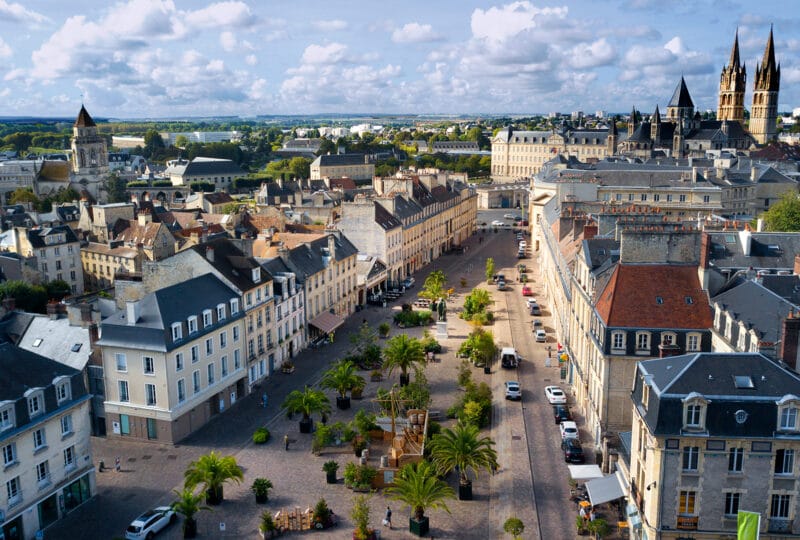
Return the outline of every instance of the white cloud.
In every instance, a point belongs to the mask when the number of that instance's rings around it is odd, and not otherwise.
[[[392,41],[396,43],[419,43],[437,41],[443,38],[434,31],[431,25],[412,22],[405,25],[401,28],[396,29],[392,34]]]
[[[225,27],[240,28],[250,26],[256,22],[256,18],[251,12],[249,6],[243,2],[237,1],[226,1],[212,4],[205,8],[195,11],[187,12],[185,17],[190,26],[196,28],[210,28]]]
[[[318,20],[312,21],[311,26],[320,31],[327,32],[339,31],[344,30],[348,28],[348,24],[345,20],[335,19],[333,20]]]
[[[500,41],[528,29],[540,27],[546,21],[554,19],[566,19],[568,12],[568,7],[550,8],[538,8],[527,1],[518,1],[499,7],[492,7],[487,10],[475,9],[471,18],[471,27],[473,35],[478,38]]]
[[[310,44],[305,50],[301,58],[301,62],[305,64],[324,64],[337,63],[345,60],[345,53],[347,46],[343,44],[334,42],[326,45],[322,45]]]
[[[616,50],[604,37],[591,43],[584,43],[576,45],[569,53],[572,67],[577,69],[592,68],[611,64],[616,59],[617,55]]]
[[[8,19],[19,22],[28,23],[44,23],[49,21],[50,19],[44,15],[38,12],[29,9],[19,3],[9,2],[6,0],[0,0],[0,18]]]
[[[258,63],[258,59],[256,55],[252,54],[245,56],[245,61],[247,65],[253,66],[257,64]]]
[[[10,46],[0,37],[0,58],[7,58],[12,56],[13,52]]]
[[[220,34],[220,44],[225,52],[230,52],[234,51],[237,45],[237,40],[233,32],[225,31]]]

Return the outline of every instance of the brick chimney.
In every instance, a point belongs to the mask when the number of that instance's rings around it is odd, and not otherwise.
[[[783,361],[787,366],[796,371],[798,367],[798,354],[800,338],[800,313],[790,311],[786,319],[782,320],[782,330],[781,335],[782,337],[779,349],[779,359]]]
[[[152,216],[148,210],[143,210],[138,213],[138,224],[143,227],[152,222]]]
[[[594,238],[598,233],[598,225],[593,221],[589,221],[584,227],[583,234],[584,240],[588,240]]]
[[[710,235],[706,232],[702,232],[700,250],[700,257],[699,266],[704,269],[709,268],[710,248],[711,241],[710,240]],[[797,258],[796,256],[795,267],[797,267]]]

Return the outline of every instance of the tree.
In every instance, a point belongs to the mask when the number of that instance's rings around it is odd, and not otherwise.
[[[767,231],[796,232],[800,231],[800,197],[795,191],[791,190],[785,192],[777,203],[773,204],[769,209],[760,215],[764,222]]]
[[[432,300],[436,300],[445,296],[445,291],[446,277],[443,271],[437,270],[430,273],[426,278],[419,294],[420,297]]]
[[[331,411],[330,402],[327,396],[322,391],[306,386],[302,392],[298,390],[293,390],[286,398],[281,407],[290,415],[297,413],[303,414],[300,423],[300,429],[301,433],[310,433],[312,425],[311,416],[316,413],[328,415]]]
[[[62,280],[54,280],[45,284],[45,288],[49,299],[57,300],[59,301],[72,293],[71,286],[66,282]]]
[[[426,509],[442,509],[449,513],[449,509],[444,501],[449,498],[454,498],[455,492],[444,481],[439,479],[433,466],[428,461],[422,461],[418,463],[407,464],[399,471],[394,480],[394,486],[384,490],[393,500],[397,500],[409,505],[412,509],[414,517],[417,521],[423,520]]]
[[[30,188],[18,188],[13,191],[9,197],[9,204],[21,204],[25,205],[30,203],[34,209],[38,208],[40,204],[40,200],[33,192]]]
[[[179,148],[185,148],[189,143],[189,142],[188,138],[184,135],[178,135],[175,139],[175,146]]]
[[[126,190],[126,181],[115,172],[107,176],[104,182],[104,188],[107,194],[107,199],[108,203],[114,203],[127,202],[129,199]]]
[[[491,283],[494,275],[495,275],[495,264],[493,258],[486,258],[485,275],[487,282]]]
[[[459,482],[461,486],[471,485],[469,474],[471,470],[476,476],[480,469],[490,470],[497,465],[497,453],[493,447],[495,443],[491,438],[485,436],[479,437],[478,427],[464,422],[460,422],[453,428],[444,429],[440,434],[434,436],[428,446],[430,450],[432,460],[439,474],[443,475],[457,469],[459,476]]]
[[[183,533],[183,538],[195,538],[197,531],[197,524],[194,516],[200,511],[205,510],[211,510],[209,507],[201,504],[204,497],[203,493],[195,493],[194,489],[184,487],[181,491],[173,490],[178,497],[178,499],[172,503],[171,507],[177,513],[184,516]]]
[[[514,540],[518,540],[525,528],[523,522],[519,518],[515,517],[509,517],[504,523],[503,528],[506,533],[511,534]]]
[[[23,311],[40,313],[44,313],[48,297],[45,287],[41,285],[32,285],[20,280],[13,280],[0,283],[0,300],[7,298],[14,298],[17,307]]]
[[[288,166],[292,175],[297,178],[302,178],[304,179],[310,177],[310,166],[311,162],[308,158],[296,157],[290,160]]]
[[[353,533],[353,539],[364,540],[370,538],[373,532],[369,525],[370,513],[369,498],[363,495],[359,495],[354,498],[353,507],[351,511],[351,516],[355,526]]]
[[[327,138],[322,138],[321,141],[320,147],[316,154],[318,156],[326,155],[331,154],[336,154],[337,150],[335,142]]]
[[[384,350],[385,363],[384,367],[388,369],[389,376],[393,373],[395,369],[400,369],[401,373],[400,384],[407,385],[409,380],[408,371],[414,364],[420,364],[424,366],[425,360],[425,354],[421,342],[417,339],[404,334],[400,334],[389,339]]]
[[[348,360],[342,360],[330,368],[323,376],[319,384],[323,388],[334,390],[340,395],[336,405],[343,409],[349,408],[349,400],[345,407],[345,403],[347,399],[347,392],[353,388],[364,383],[364,378],[357,374],[353,362]]]
[[[349,338],[350,342],[354,347],[354,353],[359,356],[364,354],[370,347],[376,346],[378,337],[374,329],[366,322],[360,325],[357,333],[351,334]]]
[[[207,504],[212,505],[219,505],[223,499],[223,484],[229,481],[240,483],[243,479],[243,472],[233,456],[223,456],[213,451],[208,454],[201,456],[198,460],[191,462],[184,474],[185,478],[185,487],[191,489],[202,484]]]
[[[144,136],[144,141],[145,145],[143,149],[143,155],[145,158],[149,158],[166,147],[162,137],[156,129],[149,129]]]

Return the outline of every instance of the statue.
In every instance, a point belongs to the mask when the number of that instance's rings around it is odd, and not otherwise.
[[[446,303],[444,298],[441,298],[438,304],[437,309],[438,313],[439,321],[446,321]]]

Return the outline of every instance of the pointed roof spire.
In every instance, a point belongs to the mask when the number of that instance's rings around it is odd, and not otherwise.
[[[655,112],[654,113],[653,118],[653,122],[658,123],[660,123],[661,120],[659,108],[658,104],[656,104]]]
[[[770,71],[774,70],[776,65],[775,58],[774,48],[773,31],[773,27],[771,23],[769,37],[765,49],[764,56],[762,62],[762,70],[767,69]]]
[[[78,115],[74,124],[74,127],[95,127],[96,125],[92,118],[87,111],[83,105],[82,105]]]
[[[732,48],[730,57],[729,66],[735,67],[739,67],[740,61],[739,53],[738,34],[738,26],[737,26],[734,43]]]
[[[617,135],[618,133],[616,120],[617,120],[616,116],[615,116],[611,118],[610,133],[612,135]]]
[[[677,86],[673,95],[667,107],[688,108],[694,108],[694,105],[690,95],[683,76],[682,76],[678,86]]]

